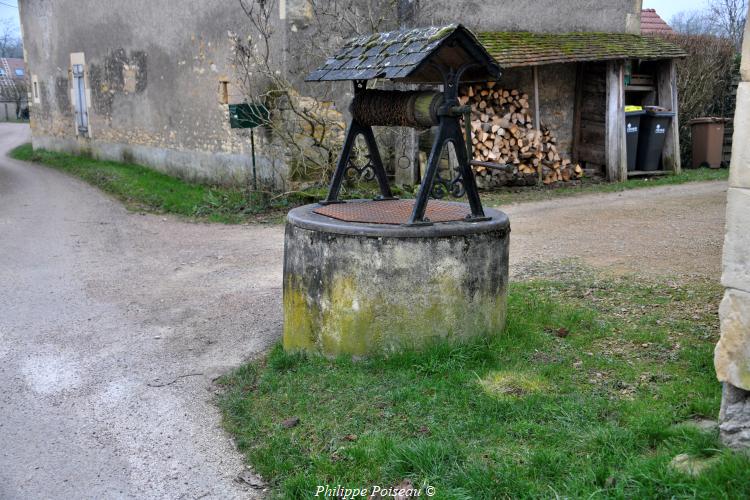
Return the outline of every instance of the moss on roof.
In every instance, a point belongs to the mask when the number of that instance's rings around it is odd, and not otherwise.
[[[525,32],[483,32],[476,36],[503,68],[543,65],[547,64],[625,59],[633,59],[650,60],[680,58],[688,56],[681,48],[673,44],[657,38],[618,33],[581,33],[545,34]]]

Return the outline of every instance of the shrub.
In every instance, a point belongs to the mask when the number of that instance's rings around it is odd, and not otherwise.
[[[733,44],[728,39],[705,35],[693,35],[675,34],[664,37],[669,41],[680,46],[688,53],[688,57],[678,61],[677,74],[677,83],[679,95],[679,112],[681,155],[683,164],[688,165],[691,159],[691,143],[690,120],[703,116],[715,116],[732,118],[734,114],[734,90],[739,72],[739,57]]]

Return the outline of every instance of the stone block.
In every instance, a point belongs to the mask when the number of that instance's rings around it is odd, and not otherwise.
[[[742,48],[741,74],[742,80],[746,82],[750,82],[750,23],[746,23],[745,26],[743,47]]]
[[[733,146],[730,171],[730,178],[729,182],[731,187],[739,187],[750,188],[750,82],[741,82],[738,88],[737,102],[734,120],[734,125]]]
[[[733,386],[726,382],[723,387],[722,402],[720,413],[720,433],[722,441],[728,447],[740,450],[746,450],[750,448],[750,392],[744,390]]]
[[[714,360],[717,377],[722,382],[729,383],[738,388],[750,390],[750,293],[729,289],[725,294],[720,307],[721,337],[715,349]]]
[[[722,282],[725,287],[750,292],[750,189],[728,188],[726,231],[723,254],[723,271]]]

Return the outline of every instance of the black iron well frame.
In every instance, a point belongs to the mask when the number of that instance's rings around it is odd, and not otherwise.
[[[485,221],[490,219],[484,213],[470,161],[472,156],[470,136],[462,133],[460,119],[463,115],[468,130],[471,110],[469,106],[460,106],[458,95],[460,80],[465,71],[477,65],[476,63],[466,63],[456,69],[433,63],[429,63],[442,74],[444,102],[438,111],[438,129],[418,192],[412,213],[406,225],[427,225],[432,224],[425,215],[430,196],[441,197],[435,188],[442,189],[455,196],[466,193],[472,213],[465,220],[471,222]],[[324,205],[344,202],[339,199],[342,183],[348,171],[353,170],[361,173],[366,169],[370,169],[378,183],[381,194],[375,200],[395,200],[389,185],[385,168],[380,155],[373,131],[372,126],[362,123],[353,117],[348,127],[344,144],[331,181],[327,198],[320,203]],[[449,142],[453,144],[458,164],[458,173],[453,179],[442,179],[439,175],[439,165],[444,149]],[[368,151],[368,164],[360,168],[354,164],[351,157],[355,141],[360,134],[364,137]],[[367,80],[353,80],[355,96],[367,89]]]

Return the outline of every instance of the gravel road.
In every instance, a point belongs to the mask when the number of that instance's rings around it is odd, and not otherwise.
[[[251,498],[262,493],[233,480],[243,469],[242,459],[220,426],[219,414],[213,403],[216,377],[267,348],[280,336],[282,226],[227,226],[188,222],[174,218],[130,213],[106,195],[80,181],[47,168],[13,161],[3,154],[29,138],[27,126],[0,123],[0,498]],[[505,207],[511,217],[513,269],[534,261],[580,256],[587,263],[620,272],[691,275],[718,278],[724,215],[725,183],[702,183],[615,194],[595,195]]]
[[[617,273],[637,273],[654,277],[665,275],[719,279],[721,271],[721,256],[724,234],[727,182],[703,182],[628,191],[619,193],[596,194],[540,202],[524,203],[501,207],[511,219],[511,267],[519,270],[525,263],[578,257],[587,264]]]

